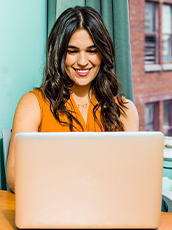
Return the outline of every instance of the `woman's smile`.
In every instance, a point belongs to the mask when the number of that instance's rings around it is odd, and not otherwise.
[[[88,68],[78,69],[73,68],[77,75],[78,75],[82,77],[83,77],[87,76],[90,72],[92,68]]]

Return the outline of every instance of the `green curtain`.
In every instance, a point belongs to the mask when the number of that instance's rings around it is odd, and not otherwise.
[[[128,0],[48,0],[48,31],[50,31],[56,18],[67,8],[77,6],[75,5],[86,6],[90,6],[94,8],[101,14],[109,32],[114,43],[116,55],[115,69],[116,69],[117,76],[121,83],[122,87],[122,93],[124,93],[127,98],[133,101],[133,86],[132,79],[131,56],[130,40],[129,23],[129,19]]]

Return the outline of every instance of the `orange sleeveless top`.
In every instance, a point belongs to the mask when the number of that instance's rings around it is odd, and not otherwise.
[[[70,132],[69,126],[68,125],[64,125],[57,121],[50,110],[50,103],[48,99],[44,99],[40,90],[39,89],[35,89],[31,91],[30,92],[34,93],[38,100],[41,111],[41,123],[38,130],[40,132]],[[96,132],[101,132],[101,130],[97,122],[94,118],[93,112],[94,104],[95,106],[98,102],[94,95],[92,97],[91,102],[89,105],[88,113],[87,118],[87,124],[85,124],[85,122],[80,111],[77,106],[72,96],[70,94],[70,98],[65,105],[68,110],[76,111],[75,112],[76,119],[81,123],[81,124],[85,132],[93,131]],[[60,120],[63,121],[68,122],[68,117],[64,114],[60,114],[62,115],[59,115]],[[74,131],[82,131],[81,127],[74,121],[73,122],[74,127],[75,125]],[[100,123],[100,108],[96,111],[96,115]]]

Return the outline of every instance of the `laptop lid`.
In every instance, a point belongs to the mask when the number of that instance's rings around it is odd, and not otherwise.
[[[163,134],[159,132],[103,132],[99,133],[85,132],[71,132],[67,133],[20,133],[15,136],[16,172],[15,176],[16,182],[15,194],[16,202],[16,226],[20,228],[93,228],[155,228],[159,225],[161,209],[161,197],[164,139]]]

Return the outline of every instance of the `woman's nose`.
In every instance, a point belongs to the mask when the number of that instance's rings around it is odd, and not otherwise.
[[[77,62],[79,66],[83,66],[83,67],[87,65],[88,63],[88,58],[86,53],[84,52],[80,52],[82,53],[79,53]]]

